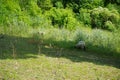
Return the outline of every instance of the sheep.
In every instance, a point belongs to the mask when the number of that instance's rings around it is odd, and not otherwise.
[[[75,46],[75,48],[84,50],[85,51],[86,50],[86,46],[84,41],[79,41]]]
[[[39,35],[44,36],[45,34],[45,32],[38,32]]]
[[[45,32],[36,32],[35,34],[34,32],[32,37],[34,38],[30,38],[28,41],[28,43],[33,44],[42,44],[43,42],[43,40],[42,40],[44,36]]]

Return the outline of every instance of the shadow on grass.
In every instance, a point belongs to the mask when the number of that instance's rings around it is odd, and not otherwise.
[[[9,59],[22,59],[33,58],[37,58],[39,54],[40,55],[45,55],[50,57],[65,58],[69,59],[74,62],[91,62],[98,65],[107,65],[112,66],[118,68],[120,68],[120,60],[114,59],[116,58],[108,57],[104,57],[100,55],[96,54],[93,54],[89,52],[86,52],[75,49],[72,47],[70,47],[74,45],[74,42],[70,42],[60,41],[49,40],[39,41],[40,42],[33,40],[35,39],[29,38],[18,37],[12,36],[4,35],[4,37],[0,38],[0,60]],[[64,48],[61,47],[65,46],[64,47]],[[60,44],[62,45],[59,45]]]
[[[4,38],[1,38],[0,41],[0,59],[14,59],[14,58],[18,59],[21,58],[19,59],[32,58],[38,58],[35,56],[37,52],[36,46],[34,45],[30,45],[28,41],[29,41],[29,38],[25,38],[21,37],[10,36],[4,35]]]

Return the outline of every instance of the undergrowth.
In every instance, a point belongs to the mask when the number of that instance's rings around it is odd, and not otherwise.
[[[113,56],[120,57],[120,39],[119,32],[111,32],[105,31],[98,29],[93,29],[80,27],[73,31],[69,31],[69,30],[62,28],[64,29],[52,28],[34,28],[28,27],[30,28],[26,27],[17,27],[11,26],[13,27],[8,27],[4,28],[4,31],[1,26],[0,29],[1,27],[0,31],[1,30],[0,32],[6,35],[18,36],[32,38],[34,43],[39,43],[42,39],[43,43],[50,44],[50,45],[59,47],[71,49],[71,48],[73,49],[75,44],[80,40],[82,40],[86,42],[87,51],[89,52],[93,52],[99,54]]]

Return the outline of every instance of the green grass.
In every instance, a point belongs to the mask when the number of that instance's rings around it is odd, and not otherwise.
[[[101,61],[105,59],[100,59],[100,57],[92,56],[88,56],[89,58],[83,55],[86,53],[78,53],[82,55],[78,58],[70,56],[68,57],[72,58],[72,60],[64,57],[52,57],[44,55],[35,56],[36,58],[18,59],[10,59],[0,60],[0,76],[1,80],[109,80],[119,80],[120,78],[120,69],[115,67],[115,66],[104,64],[105,61]],[[71,61],[74,60],[76,61]]]
[[[12,27],[6,28],[1,27],[0,32],[4,34],[4,38],[0,38],[0,80],[119,80],[120,78],[120,64],[119,56],[117,56],[119,53],[119,35],[115,33],[116,34],[113,34],[109,32],[98,30],[93,30],[86,28],[81,28],[77,30],[71,31],[64,29],[58,29],[54,28],[48,29],[41,28],[39,29],[25,28],[10,26]],[[84,40],[85,40],[87,47],[87,51],[85,52],[73,48],[73,47],[79,39]],[[40,33],[44,33],[44,35],[38,34]],[[116,50],[118,47],[118,53]]]
[[[61,41],[60,43],[60,40],[50,41],[51,39],[46,36],[43,36],[48,40],[43,40],[43,43],[42,41],[38,44],[37,40],[39,39],[35,38],[31,38],[27,37],[14,36],[4,35],[4,39],[0,39],[0,80],[119,80],[120,78],[120,63],[119,59],[113,58],[115,57],[104,56],[88,52],[84,52],[73,48],[63,47],[63,45],[68,44],[69,44],[69,40],[65,42],[62,44],[61,45],[59,44],[63,42]],[[75,43],[70,44],[71,45]],[[32,40],[33,42],[30,41]]]
[[[0,27],[0,33],[2,33],[6,35],[16,36],[18,37],[31,38],[32,41],[33,39],[33,43],[39,43],[40,40],[44,41],[44,43],[53,45],[54,46],[70,49],[80,40],[84,40],[86,43],[88,53],[89,52],[97,53],[98,54],[102,55],[113,56],[119,58],[120,56],[120,37],[119,33],[120,34],[119,30],[116,32],[111,32],[105,31],[98,29],[94,29],[79,27],[75,30],[70,31],[66,29],[50,28],[34,28],[34,29],[30,27],[19,27],[11,26],[9,27]],[[44,33],[44,35],[38,34],[40,33]],[[27,40],[30,41],[30,40],[31,39]]]
[[[46,50],[39,55],[30,53],[28,54],[23,56],[23,55],[18,56],[16,59],[11,59],[9,58],[0,60],[0,76],[1,80],[109,80],[119,80],[120,78],[120,69],[119,63],[118,63],[113,60],[108,59],[99,57],[85,52],[77,51],[66,50],[62,52],[62,55],[58,57],[56,54],[51,51]]]

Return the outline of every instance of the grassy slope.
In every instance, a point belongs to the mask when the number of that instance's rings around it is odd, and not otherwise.
[[[50,57],[43,55],[40,56],[36,58],[19,59],[15,60],[12,59],[0,60],[0,67],[1,65],[0,72],[0,78],[3,80],[109,80],[119,80],[120,78],[120,69],[111,66],[106,64],[102,64],[106,61],[102,61],[102,59],[98,58],[97,57],[97,61],[94,60],[95,56],[90,57],[84,60],[84,58],[85,56],[82,56],[83,58],[79,59],[79,61],[76,61],[74,62],[69,59],[65,58],[57,58]],[[73,57],[75,61],[76,58],[71,56],[72,59]]]
[[[32,39],[29,38],[17,37],[5,35],[5,38],[1,39],[0,40],[0,80],[110,80],[119,80],[120,78],[120,61],[112,58],[99,56],[100,55],[90,53],[88,52],[81,52],[83,51],[73,49],[69,50],[65,49],[61,52],[59,48],[53,47],[47,44],[43,44],[42,46],[37,45],[36,42],[30,40]],[[17,30],[14,27],[10,26],[9,28],[11,29],[6,28],[4,31],[4,29],[0,29],[0,34],[3,31],[4,34],[14,34],[18,36],[19,33],[21,36],[20,32],[24,30],[23,27],[21,29],[21,25],[22,26],[25,26],[25,22],[26,23],[30,25],[33,21],[33,24],[41,25],[42,24],[47,22],[43,20],[43,23],[39,24],[39,22],[34,23],[33,19],[31,22],[31,19],[26,12],[27,11],[21,11],[20,7],[16,1],[14,4],[12,0],[8,0],[7,3],[5,2],[6,5],[1,4],[1,10],[4,15],[5,16],[1,15],[1,24],[11,24],[16,26],[20,25]],[[38,6],[34,7],[35,6],[28,8],[28,12],[30,9],[30,13],[33,15],[40,12],[37,12],[37,7]],[[14,12],[18,12],[16,14],[19,15],[17,20],[17,18],[14,14]],[[25,30],[24,32],[25,34],[21,34],[25,36],[26,36],[26,32]],[[51,36],[51,38],[52,38],[57,35],[56,34]],[[57,42],[57,46],[58,45],[62,42]],[[9,14],[12,14],[8,16],[10,17],[5,17]],[[48,40],[47,43],[51,42],[52,41]],[[45,24],[44,25],[48,27],[48,26],[49,25]],[[61,46],[65,45],[63,42],[63,44],[59,46]],[[30,4],[31,5],[29,6],[34,5],[36,4]],[[23,7],[24,9],[24,5],[20,5]],[[21,20],[23,20],[23,23],[21,23]],[[14,5],[9,5],[12,3]],[[7,11],[8,10],[6,8],[11,9]],[[67,39],[66,36],[65,34],[65,38]],[[38,48],[41,47],[41,49]],[[58,35],[59,37],[59,32]]]
[[[62,50],[58,48],[44,43],[42,46],[39,46],[35,43],[31,43],[30,40],[32,39],[28,38],[19,37],[7,36],[7,35],[2,39],[0,39],[0,80],[119,80],[120,78],[120,61],[109,57],[101,56],[94,54],[86,52],[83,52],[79,50],[73,49],[64,49]]]

